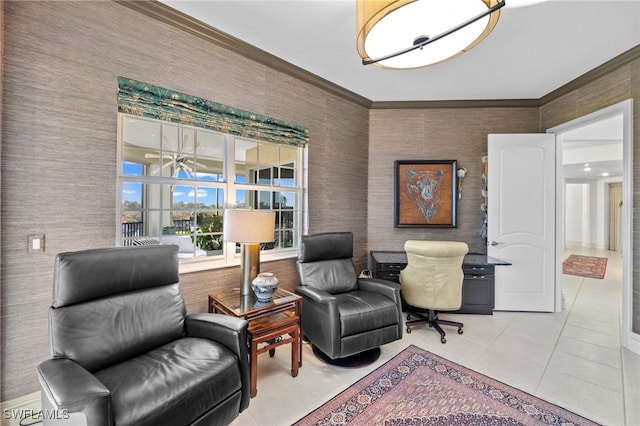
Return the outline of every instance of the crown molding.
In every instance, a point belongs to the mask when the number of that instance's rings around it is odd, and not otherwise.
[[[372,101],[286,61],[239,39],[216,29],[209,25],[155,0],[133,1],[115,0],[120,4],[162,22],[187,32],[240,55],[317,87],[327,92],[370,109]]]
[[[406,101],[372,102],[369,109],[418,109],[441,108],[479,108],[506,107],[510,108],[527,107],[540,107],[548,103],[574,91],[600,78],[633,61],[640,59],[640,46],[639,44],[606,62],[589,71],[538,99],[525,99],[481,100]]]
[[[314,74],[232,36],[155,0],[132,1],[115,0],[120,4],[144,14],[161,22],[171,25],[226,49],[293,77],[339,97],[369,109],[424,109],[447,108],[515,108],[540,107],[602,77],[620,67],[640,58],[640,45],[634,47],[538,99],[454,100],[416,101],[373,101]]]
[[[517,108],[540,107],[539,100],[535,99],[506,99],[502,100],[453,100],[431,101],[376,101],[372,102],[370,109],[426,109],[449,108]]]
[[[540,106],[544,105],[576,90],[581,87],[598,79],[627,64],[635,60],[640,59],[640,45],[637,45],[608,61],[596,67],[557,89],[540,98]]]

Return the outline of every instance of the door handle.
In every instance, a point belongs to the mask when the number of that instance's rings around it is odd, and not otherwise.
[[[490,244],[492,246],[496,246],[500,244],[505,244],[501,242],[491,241]]]

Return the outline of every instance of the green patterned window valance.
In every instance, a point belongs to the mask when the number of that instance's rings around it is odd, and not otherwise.
[[[185,124],[209,129],[221,132],[269,142],[298,146],[304,146],[308,141],[308,130],[304,127],[287,123],[286,122],[185,94],[122,77],[118,77],[119,90],[118,95],[118,111],[123,113]]]

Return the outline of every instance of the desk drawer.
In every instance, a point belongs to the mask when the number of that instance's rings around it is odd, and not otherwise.
[[[463,265],[463,271],[465,275],[494,275],[495,273],[494,269],[494,265]]]
[[[492,315],[494,306],[494,275],[466,275],[463,284],[463,299],[461,308],[457,313],[476,314],[483,314]]]
[[[399,282],[400,276],[400,272],[399,270],[394,272],[392,271],[379,271],[376,278],[397,282]]]
[[[378,263],[377,266],[378,267],[378,271],[394,271],[398,272],[406,267],[406,263]]]

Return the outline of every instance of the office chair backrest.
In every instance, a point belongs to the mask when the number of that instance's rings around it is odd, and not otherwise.
[[[57,254],[55,263],[52,305],[49,310],[49,348],[52,356],[70,358],[92,372],[134,357],[183,336],[186,310],[179,288],[177,246],[169,245],[109,248]]]
[[[334,294],[352,291],[358,288],[356,271],[352,260],[353,254],[353,234],[349,232],[335,232],[302,236],[297,268],[300,285],[308,286]]]
[[[464,277],[462,266],[465,254],[469,251],[467,244],[462,242],[407,240],[405,246],[408,263],[405,269],[401,270],[400,279],[402,296],[407,303],[413,306],[438,310],[455,310],[460,308],[462,300],[462,285]]]

